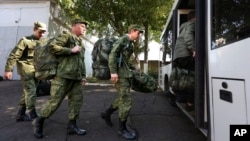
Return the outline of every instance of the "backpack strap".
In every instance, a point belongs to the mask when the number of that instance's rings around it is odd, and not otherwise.
[[[62,34],[67,34],[68,38],[67,42],[66,43],[66,47],[72,48],[73,47],[77,45],[81,46],[77,43],[79,42],[74,38],[74,35],[67,31],[63,31]]]
[[[120,51],[120,55],[118,63],[118,67],[121,67],[122,59],[124,63],[127,67],[129,69],[128,65],[127,65],[123,59],[122,53]],[[129,49],[129,42],[124,49],[123,50],[127,49],[128,47]]]

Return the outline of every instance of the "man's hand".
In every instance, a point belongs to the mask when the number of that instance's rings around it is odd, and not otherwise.
[[[81,47],[77,45],[78,46],[76,46],[71,49],[71,53],[77,53],[81,51]]]
[[[12,72],[5,72],[4,74],[4,78],[7,80],[11,80],[12,78]]]
[[[117,83],[118,79],[118,74],[114,73],[116,74],[111,74],[111,80],[113,83]]]

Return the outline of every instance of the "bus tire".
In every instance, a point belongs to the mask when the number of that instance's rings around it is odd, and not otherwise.
[[[164,77],[164,91],[167,93],[169,90],[169,81],[167,73]]]

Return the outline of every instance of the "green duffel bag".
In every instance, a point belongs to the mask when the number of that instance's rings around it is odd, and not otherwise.
[[[132,90],[145,93],[151,93],[156,91],[158,87],[156,80],[151,76],[142,72],[133,71],[132,89]]]
[[[188,91],[192,92],[194,91],[195,83],[195,76],[194,71],[184,69],[174,68],[173,69],[170,76],[169,83],[169,84],[173,91]]]

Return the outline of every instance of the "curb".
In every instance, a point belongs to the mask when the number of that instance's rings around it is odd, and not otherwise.
[[[86,83],[86,85],[91,86],[114,86],[114,84],[109,84],[95,83]]]

